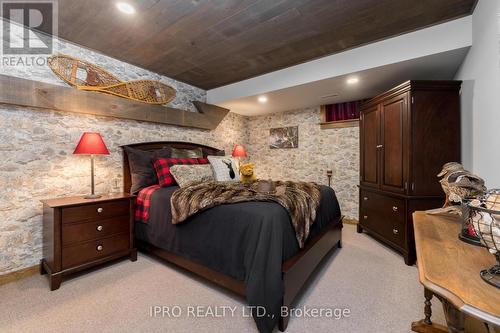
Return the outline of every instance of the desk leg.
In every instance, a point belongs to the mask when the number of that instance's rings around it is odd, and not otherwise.
[[[446,318],[449,333],[465,333],[464,325],[465,317],[463,313],[459,311],[456,307],[445,299],[441,299]]]
[[[424,288],[424,295],[425,299],[424,306],[424,312],[425,318],[417,322],[413,322],[411,326],[412,331],[422,333],[447,333],[448,331],[444,326],[437,324],[432,323],[431,319],[432,313],[432,306],[431,301],[434,295],[430,290]]]
[[[424,323],[428,325],[432,325],[431,317],[432,315],[432,305],[431,301],[433,297],[433,293],[429,290],[428,289],[424,289],[424,295],[425,299],[424,306],[424,314],[425,316]]]

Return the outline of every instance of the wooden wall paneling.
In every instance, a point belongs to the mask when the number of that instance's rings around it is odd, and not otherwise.
[[[368,1],[295,0],[273,1],[244,0],[208,1],[175,1],[133,0],[129,1],[136,9],[135,15],[126,15],[119,12],[112,1],[92,0],[59,0],[59,36],[67,40],[102,52],[113,57],[191,84],[206,89],[210,89],[294,65],[317,58],[470,14],[477,0],[442,0],[438,1],[380,0],[375,5]],[[398,13],[388,17],[385,13]]]

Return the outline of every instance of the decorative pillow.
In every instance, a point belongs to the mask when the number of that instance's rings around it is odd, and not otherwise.
[[[187,149],[185,149],[171,148],[171,158],[202,158],[203,156],[203,152],[201,148]]]
[[[170,149],[163,149],[153,152],[140,150],[128,147],[123,147],[127,155],[129,163],[131,178],[131,187],[130,192],[134,194],[141,190],[141,189],[158,183],[157,175],[152,163],[152,159],[157,158],[166,158],[170,157]]]
[[[157,175],[160,186],[165,187],[172,186],[176,184],[175,180],[173,176],[170,171],[172,166],[180,164],[191,165],[195,164],[199,164],[198,159],[194,158],[159,158],[154,160],[153,164]]]
[[[191,183],[196,182],[205,182],[214,181],[212,169],[209,164],[201,165],[175,165],[170,168],[170,171],[178,185],[181,187],[184,187]]]
[[[230,156],[207,156],[208,159],[212,167],[214,177],[216,181],[239,181],[239,176],[238,161],[234,158]]]

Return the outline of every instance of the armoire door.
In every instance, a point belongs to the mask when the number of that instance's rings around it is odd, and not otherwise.
[[[361,185],[377,188],[379,187],[379,162],[378,153],[380,146],[379,140],[380,118],[379,105],[374,105],[362,111],[361,115],[360,130],[361,162],[360,168],[361,170],[361,177],[360,181]]]
[[[380,141],[382,146],[380,148],[380,188],[384,190],[400,193],[405,193],[407,186],[408,146],[408,94],[405,93],[382,102],[380,109],[381,124],[380,131]]]

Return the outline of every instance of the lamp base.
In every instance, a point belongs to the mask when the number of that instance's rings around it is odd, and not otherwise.
[[[103,197],[101,196],[103,195],[95,194],[92,194],[84,196],[84,199],[95,199]]]

